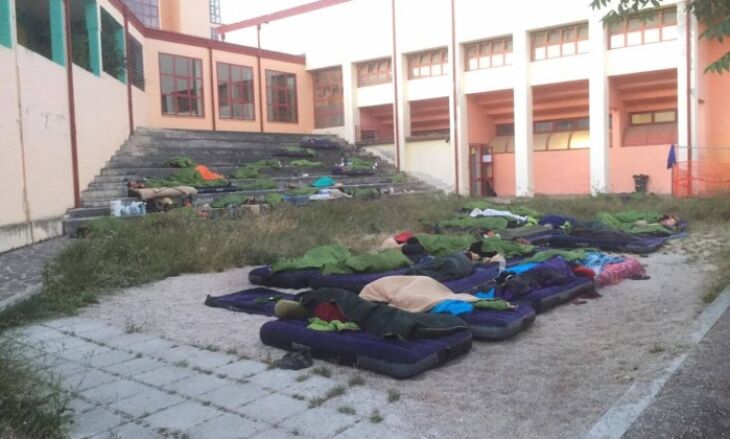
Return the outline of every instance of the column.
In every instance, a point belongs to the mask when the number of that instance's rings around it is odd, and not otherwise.
[[[397,63],[394,69],[394,77],[397,81],[397,89],[395,92],[397,96],[397,104],[394,109],[394,115],[397,119],[398,140],[397,142],[398,154],[400,158],[400,170],[407,170],[406,161],[406,138],[410,136],[410,106],[407,97],[407,69],[408,69],[406,57],[399,53],[396,55]]]
[[[593,12],[589,25],[589,86],[590,141],[590,186],[592,195],[609,192],[610,188],[609,177],[609,98],[608,78],[606,74],[606,63],[607,33],[601,20],[602,16],[601,12]]]
[[[50,29],[51,35],[51,46],[52,60],[60,65],[64,66],[66,61],[65,30],[64,0],[48,0],[49,2]]]
[[[452,139],[457,138],[458,142],[457,148],[458,154],[459,177],[457,182],[458,186],[458,194],[469,196],[469,151],[468,116],[468,103],[462,87],[464,74],[464,50],[463,46],[457,43],[454,47],[449,47],[450,54],[453,52],[451,60],[456,66],[455,90],[450,95],[450,104],[451,118],[454,119],[454,106],[456,110],[456,120],[451,122]]]
[[[515,167],[516,197],[530,197],[534,195],[533,174],[533,110],[532,87],[530,83],[529,67],[530,59],[530,46],[527,31],[521,30],[514,33],[513,38],[514,64],[515,79],[514,94]]]
[[[356,90],[357,84],[355,76],[355,70],[351,62],[347,62],[342,65],[343,108],[344,126],[344,137],[348,142],[353,143],[356,141],[356,128],[358,124],[359,114],[357,110],[356,99]]]
[[[678,58],[677,77],[677,110],[678,138],[677,161],[684,162],[688,160],[688,146],[690,145],[689,130],[689,117],[690,77],[689,72],[690,64],[687,41],[691,33],[687,26],[687,15],[685,2],[679,2],[677,5],[677,22],[678,26],[677,53]]]
[[[85,9],[85,20],[87,29],[89,56],[91,71],[98,76],[101,74],[101,49],[100,36],[99,11],[95,0],[86,0],[84,7]]]

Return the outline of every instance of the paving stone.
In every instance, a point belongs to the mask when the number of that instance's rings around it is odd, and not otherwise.
[[[143,426],[132,422],[127,423],[95,436],[91,439],[156,439],[164,437],[152,429]]]
[[[127,421],[123,417],[104,408],[99,407],[81,414],[82,415],[74,417],[74,422],[71,428],[69,435],[71,439],[80,438],[85,438],[99,434],[119,425]]]
[[[362,420],[357,424],[334,436],[335,439],[352,439],[375,438],[390,438],[407,439],[420,437],[418,435],[412,434],[400,429],[381,424],[375,424],[367,420]]]
[[[54,374],[56,374],[64,378],[68,378],[81,373],[87,373],[92,370],[87,367],[79,363],[68,361],[64,361],[66,362],[49,367],[48,371]]]
[[[97,407],[97,406],[90,403],[84,400],[77,398],[72,398],[68,403],[68,407],[73,413],[76,418],[81,414],[91,410]]]
[[[294,399],[285,395],[273,394],[235,410],[235,411],[243,414],[250,418],[270,423],[271,424],[277,424],[283,420],[308,409],[307,402]]]
[[[234,362],[236,357],[231,356],[217,352],[203,350],[189,346],[178,346],[167,350],[158,352],[153,355],[171,363],[184,361],[191,366],[207,370],[214,370],[218,367]]]
[[[125,348],[129,346],[149,341],[158,339],[158,338],[144,334],[138,333],[124,333],[124,334],[114,337],[105,340],[105,344],[112,347],[119,348]]]
[[[110,348],[104,347],[93,343],[83,342],[84,344],[69,350],[62,350],[58,351],[58,355],[69,360],[79,362],[83,362],[91,357],[112,351]]]
[[[63,386],[72,391],[77,391],[79,392],[112,382],[118,380],[117,377],[108,373],[96,370],[88,370],[90,371],[77,374],[63,379]]]
[[[30,345],[41,342],[67,337],[65,334],[55,329],[42,326],[31,326],[22,328],[17,333],[17,340]]]
[[[251,382],[257,384],[265,388],[268,388],[276,391],[281,390],[297,382],[296,379],[299,373],[293,371],[278,369],[270,369],[272,370],[267,370],[253,376],[248,380]]]
[[[98,355],[92,356],[82,361],[81,363],[87,366],[97,368],[102,368],[135,359],[135,356],[129,352],[116,350],[110,350],[109,352],[105,352]]]
[[[230,384],[226,386],[198,396],[197,399],[209,402],[215,405],[231,410],[233,410],[243,405],[264,397],[271,393],[254,384],[249,383],[245,384],[237,384]]]
[[[257,433],[270,427],[269,425],[248,420],[240,416],[232,414],[225,414],[205,422],[187,431],[189,437],[199,439],[234,439],[247,438]]]
[[[144,422],[156,429],[178,430],[183,431],[190,429],[206,421],[221,415],[220,411],[193,401],[188,401],[181,404],[163,410],[145,418]]]
[[[268,369],[268,365],[262,362],[247,360],[240,360],[233,363],[216,368],[214,373],[225,375],[230,378],[234,379],[243,380],[253,375],[264,371]]]
[[[165,365],[165,363],[151,358],[143,357],[141,358],[137,358],[127,361],[104,367],[105,370],[109,372],[114,373],[128,377],[133,377],[139,374],[150,371]]]
[[[85,399],[94,402],[98,402],[107,404],[140,394],[152,389],[148,386],[128,380],[120,379],[115,381],[88,389],[80,393]]]
[[[291,432],[295,431],[313,437],[330,437],[339,431],[351,426],[355,423],[357,419],[350,415],[342,414],[329,408],[317,407],[299,413],[283,421],[279,426]]]
[[[307,399],[322,397],[331,389],[339,385],[338,381],[318,376],[310,376],[309,378],[301,382],[297,382],[295,377],[295,383],[279,391],[279,393],[291,396],[298,395],[305,397]]]
[[[143,342],[127,346],[127,349],[133,352],[137,353],[141,353],[145,355],[152,355],[165,350],[175,347],[176,345],[170,341],[159,338],[154,338]]]
[[[171,383],[179,380],[186,379],[196,373],[189,369],[173,366],[163,366],[163,367],[155,369],[151,371],[139,374],[134,376],[134,379],[154,386],[165,386]]]
[[[109,402],[109,407],[113,409],[130,415],[134,417],[138,418],[152,414],[172,406],[185,402],[186,400],[178,396],[171,395],[166,392],[152,388],[148,388],[144,391],[131,397],[115,401]]]
[[[109,327],[109,326],[101,322],[89,319],[83,319],[72,326],[68,326],[58,329],[70,335],[79,335],[96,332],[102,331]]]
[[[183,395],[192,396],[197,396],[224,387],[234,385],[231,381],[221,379],[211,375],[196,373],[182,380],[176,381],[167,385],[166,388],[177,392]]]
[[[118,337],[125,334],[123,330],[117,327],[113,326],[103,325],[103,326],[92,330],[86,331],[77,331],[76,336],[83,338],[90,339],[97,342],[106,342],[106,340],[111,338]]]
[[[79,317],[68,317],[64,318],[56,319],[44,322],[43,325],[51,328],[63,330],[72,330],[77,326],[87,324],[93,321],[87,318]]]
[[[353,407],[359,415],[368,416],[375,410],[379,410],[382,413],[386,412],[383,408],[387,406],[387,396],[385,393],[376,391],[362,386],[348,388],[347,392],[343,395],[329,400],[324,403],[322,407],[328,407],[336,410],[340,407],[345,406]]]
[[[64,338],[54,339],[46,342],[42,342],[37,345],[37,348],[51,354],[59,354],[63,353],[64,358],[69,358],[69,355],[79,355],[93,351],[101,351],[109,348],[104,348],[96,344],[90,343],[81,339],[69,336],[65,336]]]
[[[304,436],[294,434],[278,428],[271,428],[273,429],[266,430],[254,435],[249,439],[300,439]]]

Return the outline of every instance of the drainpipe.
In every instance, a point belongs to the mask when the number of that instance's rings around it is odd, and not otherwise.
[[[263,102],[264,98],[263,93],[263,83],[264,79],[262,75],[261,62],[261,24],[257,24],[257,60],[258,82],[258,87],[259,101],[258,99],[260,132],[263,133],[264,131],[264,121]]]
[[[71,13],[70,0],[63,0],[64,4],[66,47],[67,58],[66,62],[69,111],[70,136],[73,179],[74,207],[78,208],[81,206],[78,157],[78,150],[76,126],[75,101],[74,94],[73,71],[73,56],[71,26]]]
[[[213,57],[212,48],[210,47],[208,48],[209,64],[209,72],[211,92],[211,107],[212,123],[212,127],[213,131],[217,131],[216,119],[215,96],[215,84],[214,80]]]
[[[454,127],[453,132],[454,152],[455,174],[455,191],[456,195],[460,195],[459,166],[459,134],[458,111],[458,98],[457,75],[457,52],[456,39],[455,0],[451,0],[451,19],[452,57],[452,73],[453,113]]]
[[[134,133],[134,120],[133,105],[132,82],[132,73],[129,60],[128,58],[126,63],[127,75],[127,91],[128,109],[129,131],[131,137]],[[128,40],[129,36],[128,21],[128,14],[126,6],[123,10],[124,24],[125,52],[129,57],[129,49]]]
[[[398,110],[399,104],[398,93],[399,95],[398,84],[398,70],[397,55],[396,20],[396,9],[395,0],[392,0],[392,56],[391,67],[394,89],[394,109],[393,113],[394,119],[394,135],[396,155],[396,167],[397,171],[401,171],[400,154],[400,140],[399,117]]]

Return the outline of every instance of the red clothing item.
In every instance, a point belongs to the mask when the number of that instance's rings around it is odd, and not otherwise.
[[[595,272],[591,269],[587,267],[583,266],[578,266],[573,269],[573,271],[576,275],[589,278],[591,279],[595,278]]]
[[[212,171],[205,165],[197,165],[195,169],[201,176],[204,181],[210,181],[221,180],[225,178],[223,176]]]
[[[409,240],[412,236],[413,238],[413,233],[409,231],[407,231],[402,233],[395,236],[394,237],[395,241],[399,244],[402,244]]]
[[[313,312],[316,317],[327,322],[338,320],[344,323],[348,322],[348,320],[345,316],[340,309],[337,304],[333,303],[320,303],[315,306]]]

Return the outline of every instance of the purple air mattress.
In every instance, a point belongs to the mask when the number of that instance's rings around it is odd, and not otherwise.
[[[282,299],[287,300],[296,300],[296,296],[288,293],[283,293],[273,290],[265,288],[254,288],[230,294],[216,297],[208,296],[204,302],[207,306],[226,309],[232,311],[267,316],[274,316],[274,308],[277,301]]]
[[[460,316],[461,319],[469,325],[475,340],[486,341],[497,341],[506,339],[520,332],[525,329],[533,323],[536,317],[536,310],[526,303],[520,303],[516,310],[508,311],[483,310],[475,309],[472,313]]]
[[[379,373],[402,379],[412,377],[466,354],[471,348],[472,336],[470,331],[461,331],[437,338],[406,341],[386,338],[378,338],[363,331],[351,332],[320,332],[307,329],[307,323],[303,321],[289,320],[276,320],[264,324],[260,330],[260,338],[264,344],[290,351],[309,351],[313,357]]]
[[[312,289],[325,288],[335,288],[342,289],[359,294],[362,289],[368,284],[384,277],[405,275],[407,268],[378,273],[364,273],[337,275],[323,275],[319,274],[310,278],[309,285]]]
[[[593,290],[595,287],[593,280],[585,277],[577,277],[564,284],[534,290],[527,294],[513,300],[514,303],[530,305],[537,313],[541,313],[571,300],[579,295]]]
[[[269,266],[264,266],[252,270],[249,274],[249,280],[252,284],[279,288],[298,289],[308,288],[310,279],[319,274],[319,270],[313,269],[286,271],[274,273]]]
[[[602,238],[597,236],[590,237],[586,236],[572,236],[559,229],[547,232],[542,232],[525,238],[530,244],[544,246],[548,246],[554,248],[593,248],[608,251],[642,254],[646,254],[654,252],[663,246],[667,239],[666,237],[643,236],[628,236],[620,238],[607,234],[606,238]]]

